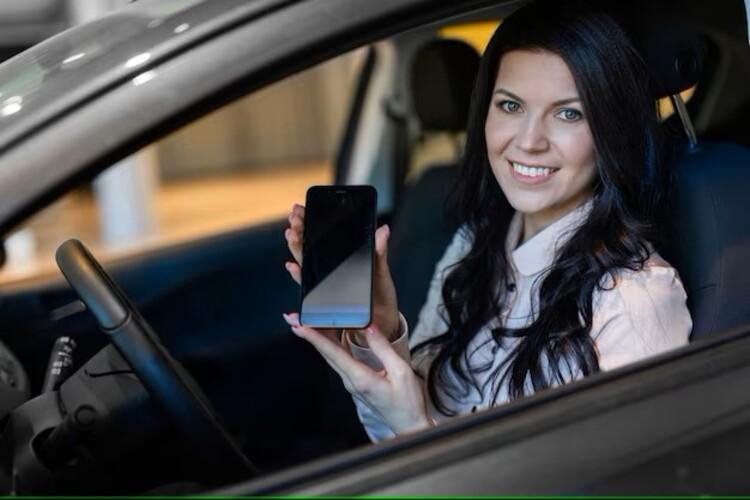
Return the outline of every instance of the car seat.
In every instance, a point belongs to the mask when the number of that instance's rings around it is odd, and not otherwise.
[[[688,295],[688,304],[693,320],[692,341],[750,322],[750,219],[745,214],[750,186],[750,149],[734,143],[698,141],[689,115],[679,93],[700,81],[707,51],[703,36],[693,31],[640,26],[634,37],[650,70],[652,92],[655,98],[670,97],[677,111],[676,118],[684,129],[687,140],[670,162],[673,178],[665,223],[665,244],[659,251],[678,271]],[[458,171],[455,165],[431,166],[407,191],[400,207],[394,218],[391,248],[391,265],[399,296],[399,305],[412,326],[424,301],[433,269],[455,229],[444,217],[443,200]],[[420,119],[430,124],[430,106],[416,108]],[[461,78],[460,71],[436,71],[446,78]],[[697,92],[692,106],[700,112],[702,98]],[[461,96],[468,103],[469,95]]]
[[[435,265],[445,250],[456,228],[445,216],[444,203],[458,172],[458,157],[451,161],[427,165],[413,183],[405,187],[392,222],[392,234],[389,253],[391,271],[398,291],[399,306],[410,325],[415,326],[419,311],[425,300]],[[425,44],[415,53],[410,72],[411,102],[423,132],[448,132],[456,134],[465,130],[473,84],[479,64],[479,54],[470,46],[458,40],[436,39]]]
[[[698,83],[691,105],[692,112],[701,116],[703,130],[711,128],[711,115],[716,105],[715,100],[707,98],[706,87],[711,86],[711,94],[722,93],[716,88],[715,73],[716,65],[705,59],[715,48],[715,35],[710,37],[694,28],[678,25],[668,30],[654,26],[641,31],[638,40],[652,79],[652,90],[656,98],[670,96],[677,112],[676,117],[683,128],[687,141],[675,154],[669,165],[673,178],[666,217],[663,223],[665,231],[665,246],[659,251],[677,270],[686,289],[693,325],[691,340],[703,338],[750,322],[750,242],[750,219],[742,216],[750,186],[750,150],[735,143],[698,141],[689,112],[678,93]],[[723,90],[744,99],[747,89],[731,89],[736,82],[731,82],[722,74],[720,80],[727,85]],[[721,122],[727,113],[717,113],[716,120]],[[745,57],[749,56],[750,48],[744,45]],[[716,138],[727,138],[711,134]]]
[[[739,145],[728,143],[700,143],[695,147],[685,151],[674,164],[675,179],[667,225],[667,246],[663,251],[664,256],[678,271],[687,291],[688,303],[693,319],[692,340],[721,332],[750,322],[750,221],[745,212],[750,191],[750,150]]]

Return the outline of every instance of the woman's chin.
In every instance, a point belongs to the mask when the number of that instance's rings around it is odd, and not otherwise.
[[[512,199],[514,198],[510,197],[508,199],[511,206],[518,212],[525,215],[534,215],[543,213],[553,208],[553,205],[546,200]]]

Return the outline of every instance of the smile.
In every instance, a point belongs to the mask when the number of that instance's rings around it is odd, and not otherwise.
[[[531,166],[512,161],[509,161],[514,178],[522,182],[529,183],[538,183],[550,177],[559,170],[559,168],[540,166]]]

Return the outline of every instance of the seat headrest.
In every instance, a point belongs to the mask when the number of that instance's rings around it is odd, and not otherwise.
[[[633,3],[616,0],[605,0],[598,5],[610,14],[628,34],[644,60],[650,75],[650,86],[654,98],[660,98],[679,93],[689,88],[698,81],[707,55],[707,45],[701,34],[701,30],[694,20],[680,13],[679,6],[673,2],[654,2],[650,0],[639,0]]]
[[[700,77],[707,51],[707,47],[704,40],[695,32],[685,29],[663,27],[662,29],[643,34],[640,42],[642,55],[651,75],[650,85],[652,93],[656,99],[680,93],[694,85]]]
[[[465,129],[468,117],[469,106],[475,78],[478,70],[480,57],[476,50],[464,42],[447,39],[437,39],[429,42],[420,48],[416,53],[411,66],[411,76],[410,81],[413,106],[424,130],[459,132]]]

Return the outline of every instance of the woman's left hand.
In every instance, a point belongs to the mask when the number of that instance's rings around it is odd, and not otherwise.
[[[380,415],[393,432],[400,434],[416,431],[431,426],[426,411],[424,395],[421,382],[408,363],[398,355],[384,335],[372,325],[365,330],[369,346],[385,368],[377,372],[352,356],[339,342],[336,331],[330,330],[318,330],[300,325],[297,313],[283,315],[286,322],[290,325],[293,332],[313,345],[342,379],[346,389],[355,397],[361,400]]]

